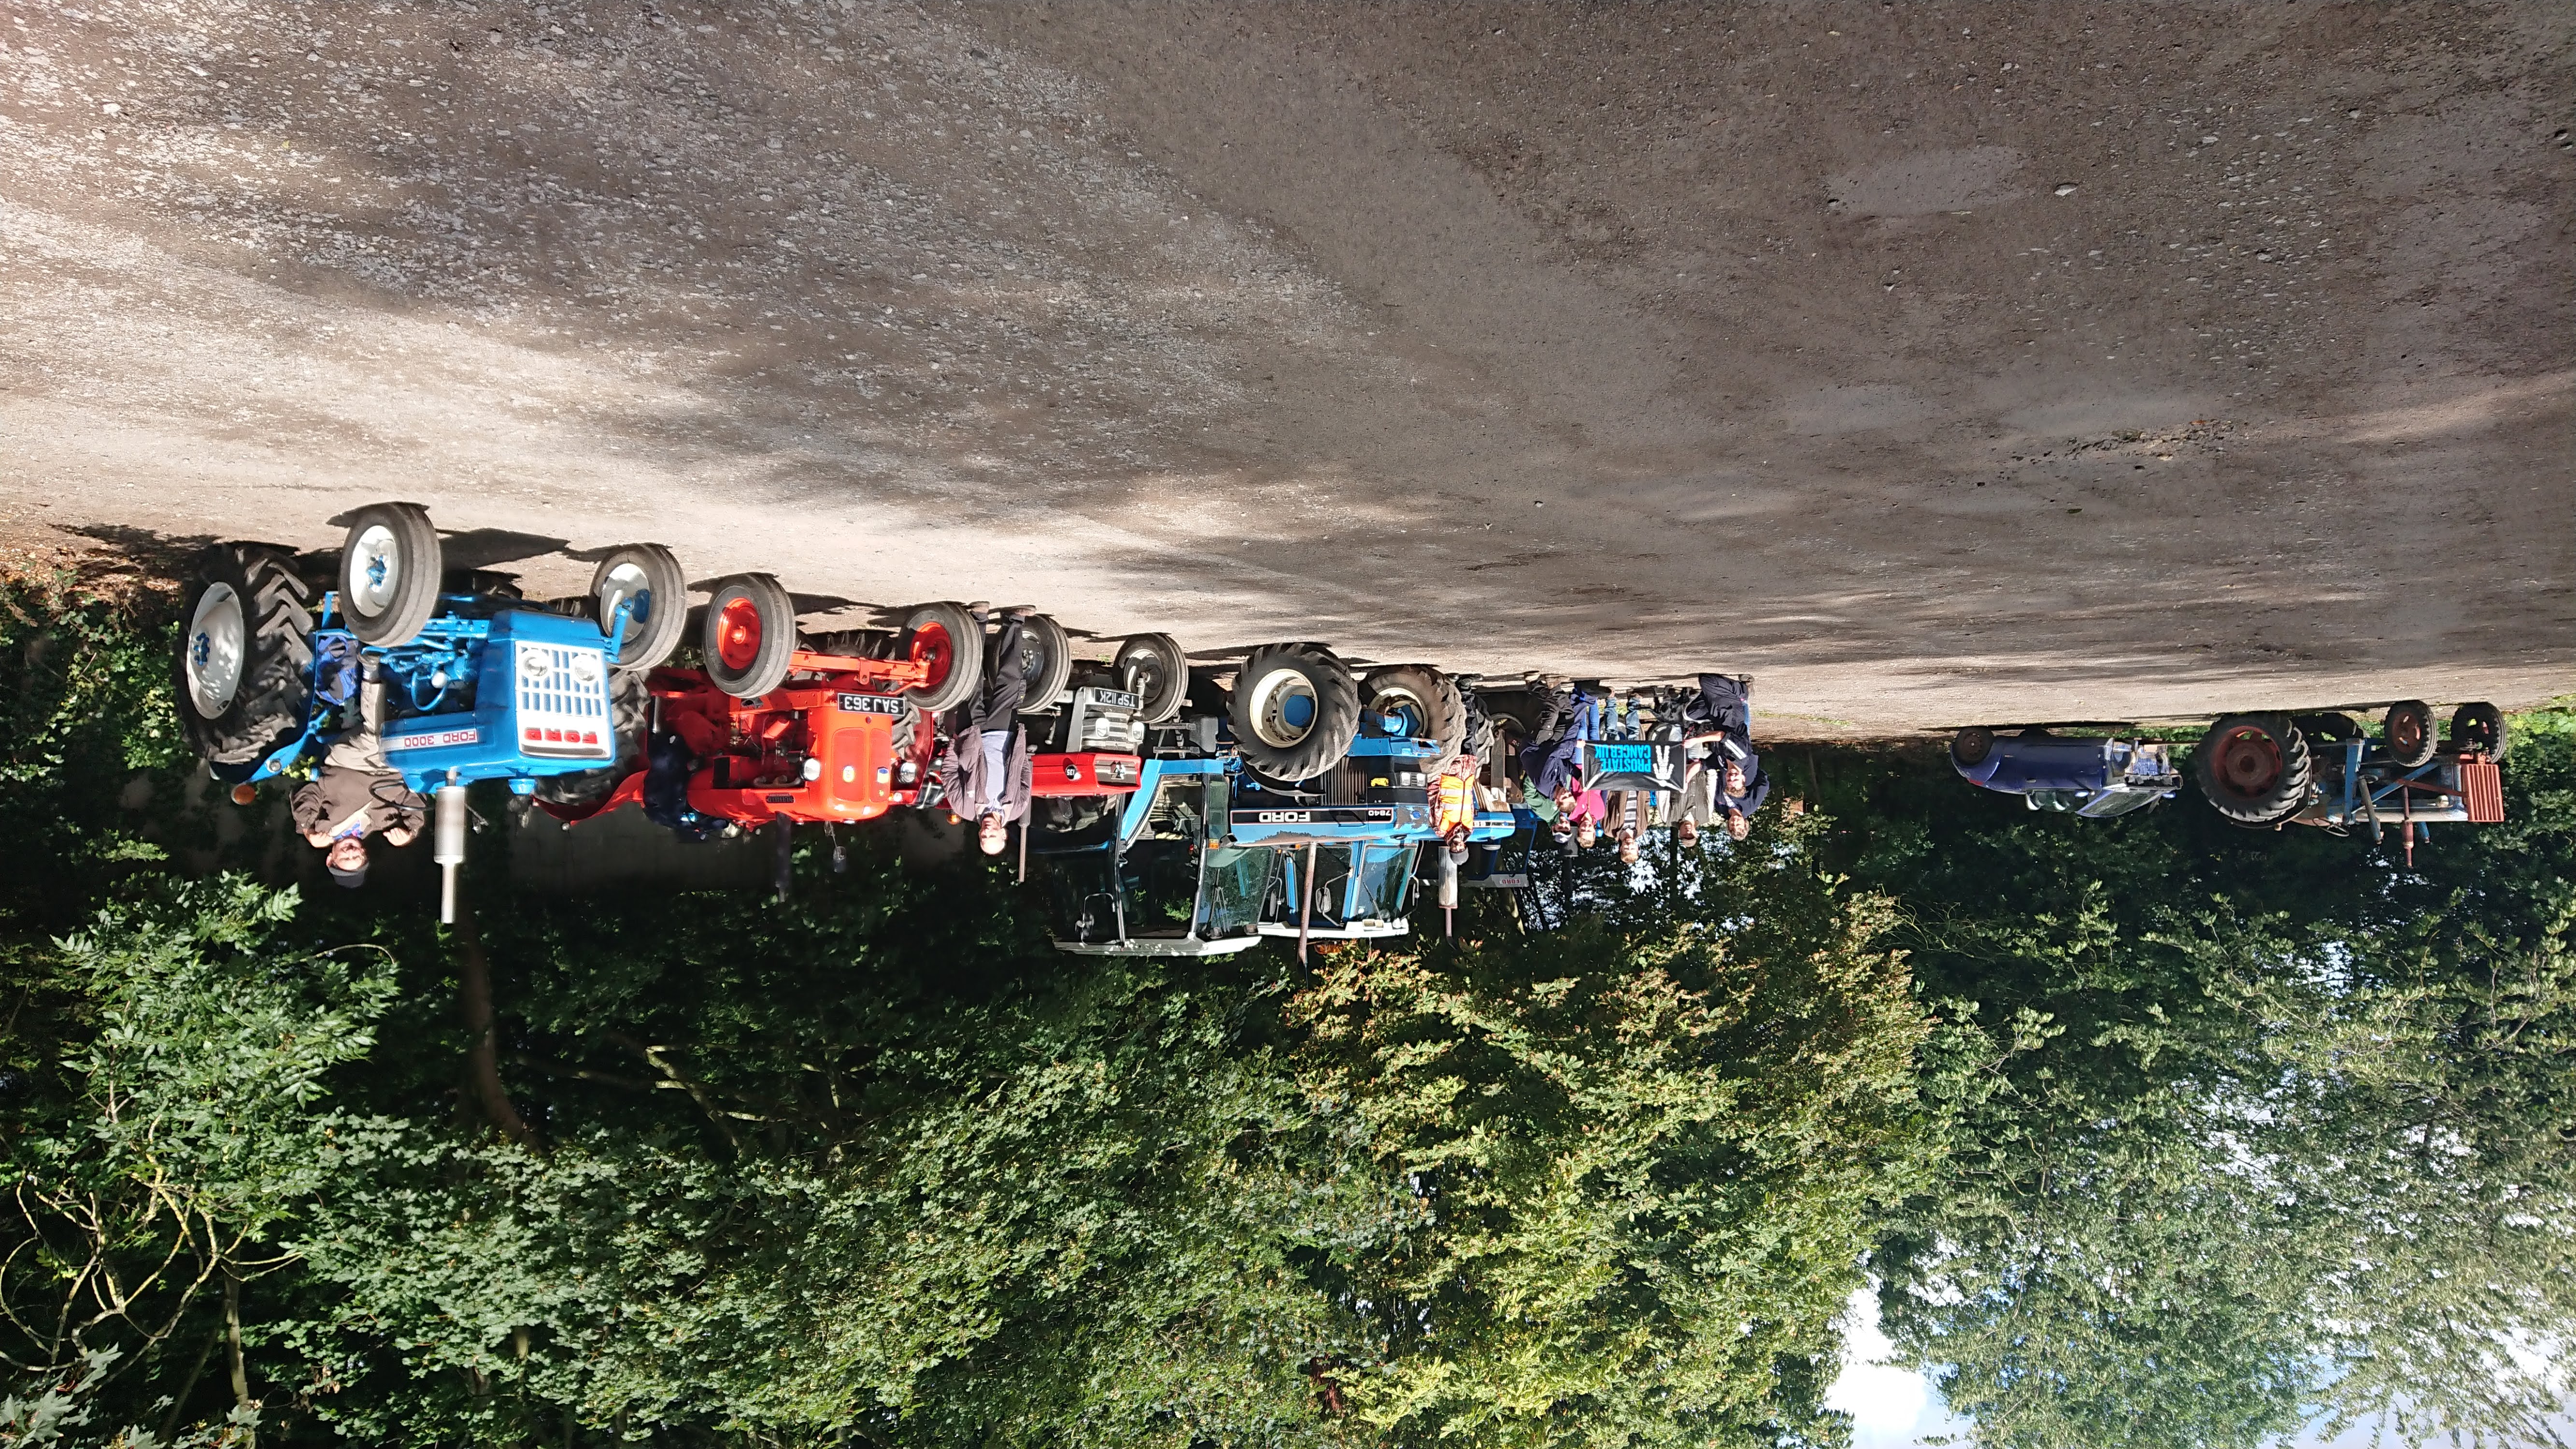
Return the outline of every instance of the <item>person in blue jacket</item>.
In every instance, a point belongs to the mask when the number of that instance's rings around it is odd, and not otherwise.
[[[1554,802],[1561,816],[1572,809],[1573,788],[1578,782],[1580,744],[1601,738],[1602,722],[1601,699],[1592,686],[1553,690],[1520,756],[1525,778],[1534,785],[1538,793]]]
[[[1742,840],[1750,831],[1750,818],[1766,802],[1770,786],[1750,737],[1750,677],[1700,674],[1697,693],[1682,701],[1686,751],[1711,746],[1705,760],[1695,760],[1686,770],[1680,819],[1675,825],[1676,840],[1685,845],[1694,843],[1700,828],[1722,824],[1732,838]]]

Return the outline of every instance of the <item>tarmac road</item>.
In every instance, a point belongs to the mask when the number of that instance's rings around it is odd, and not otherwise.
[[[2576,690],[2575,8],[2550,3],[2101,7],[1803,6],[301,5],[0,2],[0,536],[25,554],[66,536],[147,552],[217,536],[329,545],[334,513],[382,497],[428,503],[474,562],[517,561],[534,591],[579,587],[582,552],[634,538],[671,543],[696,576],[766,568],[820,601],[1024,600],[1098,633],[1167,627],[1195,650],[1322,637],[1359,656],[1643,679],[1713,667],[1759,674],[1768,733],[1882,732],[1994,719],[2149,716],[2407,695],[2524,704]]]

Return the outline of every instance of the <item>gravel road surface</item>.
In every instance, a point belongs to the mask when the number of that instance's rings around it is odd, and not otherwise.
[[[69,542],[149,553],[219,536],[327,545],[335,513],[381,497],[428,503],[472,562],[510,563],[538,590],[579,586],[586,552],[633,538],[671,543],[697,577],[767,568],[824,609],[960,596],[1033,603],[1100,634],[1168,627],[1196,651],[1322,637],[1359,656],[1643,679],[1710,667],[1758,673],[1771,733],[1883,732],[1993,719],[2149,716],[2407,695],[2526,704],[2576,687],[2576,7],[2559,4],[1545,6],[257,4],[0,1],[0,536],[26,558]]]

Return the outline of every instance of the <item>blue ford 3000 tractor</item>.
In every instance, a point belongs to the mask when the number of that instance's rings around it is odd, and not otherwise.
[[[292,554],[263,544],[220,544],[204,553],[191,586],[174,671],[184,734],[216,780],[235,785],[313,776],[331,742],[372,726],[383,766],[435,802],[435,859],[444,872],[442,919],[453,920],[455,868],[464,858],[466,785],[496,778],[523,796],[553,777],[611,767],[636,735],[643,696],[635,677],[671,654],[686,624],[687,582],[673,556],[656,544],[613,549],[597,566],[590,596],[569,606],[534,607],[485,577],[465,576],[482,587],[446,592],[440,538],[422,507],[392,502],[359,509],[350,519],[333,586],[316,601]]]

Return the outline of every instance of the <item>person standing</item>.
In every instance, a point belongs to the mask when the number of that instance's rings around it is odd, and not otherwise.
[[[1562,798],[1579,776],[1581,744],[1599,739],[1601,722],[1601,701],[1589,687],[1552,691],[1535,726],[1533,736],[1520,752],[1524,775],[1541,795],[1556,801],[1561,812],[1566,806]]]
[[[1692,763],[1685,777],[1681,820],[1690,830],[1675,829],[1683,844],[1693,843],[1700,829],[1722,824],[1732,838],[1741,840],[1749,833],[1750,819],[1767,799],[1770,786],[1750,737],[1750,677],[1700,674],[1697,694],[1684,701],[1685,750],[1709,745],[1706,760]]]
[[[379,835],[390,845],[400,848],[414,840],[427,819],[428,800],[408,787],[384,759],[381,747],[385,689],[373,658],[358,659],[355,719],[327,746],[314,777],[298,786],[289,797],[290,814],[296,830],[314,847],[325,851],[325,863],[335,884],[353,889],[364,883],[369,863],[368,836]]]
[[[1016,718],[1027,688],[1021,655],[1026,621],[1033,609],[1009,610],[988,648],[983,679],[974,698],[950,713],[950,747],[943,762],[944,798],[952,815],[975,823],[979,848],[989,856],[1004,851],[1008,825],[1027,819],[1033,794],[1033,763],[1025,728]],[[986,624],[987,614],[979,606],[974,613],[979,626]]]

